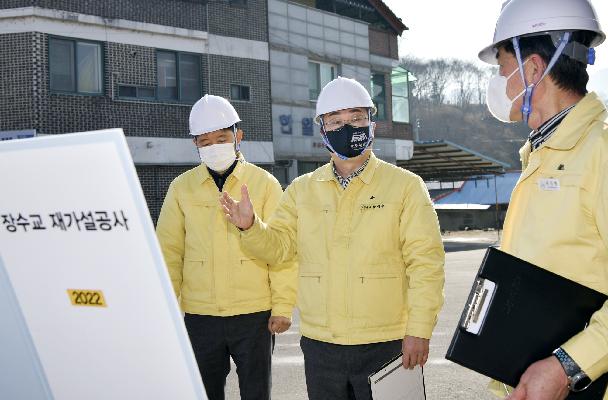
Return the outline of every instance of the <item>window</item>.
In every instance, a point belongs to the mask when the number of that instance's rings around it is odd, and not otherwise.
[[[231,84],[230,87],[230,100],[250,101],[250,87],[248,86],[239,85],[235,84]]]
[[[102,94],[102,51],[100,43],[67,39],[50,38],[49,43],[49,59],[50,81],[50,89],[54,91],[68,92],[84,94]]]
[[[246,0],[229,0],[229,4],[232,6],[243,7],[247,7],[248,1]]]
[[[143,87],[127,85],[118,85],[118,96],[121,98],[127,98],[150,99],[155,99],[156,90],[152,87]]]
[[[332,80],[336,78],[336,66],[329,64],[309,61],[308,65],[309,75],[309,99],[315,101],[316,101],[321,90],[324,86]]]
[[[376,116],[377,120],[386,120],[386,96],[385,77],[383,73],[372,73],[371,80],[371,85],[372,99],[377,108],[377,112]]]
[[[409,106],[409,72],[401,67],[398,67],[393,70],[391,75],[392,97],[392,118],[394,122],[410,123]]]
[[[165,51],[157,51],[157,77],[158,87],[156,93],[159,100],[173,100],[183,102],[196,102],[201,96],[201,80],[199,56],[194,54],[180,53]]]

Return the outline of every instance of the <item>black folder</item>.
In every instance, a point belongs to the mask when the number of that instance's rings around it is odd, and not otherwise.
[[[586,327],[593,313],[601,308],[608,297],[604,294],[553,273],[494,248],[488,248],[446,355],[447,359],[482,374],[514,387],[528,366],[534,362],[550,356],[554,350]],[[608,372],[592,383],[590,387],[580,393],[571,393],[566,399],[602,399],[608,383]]]

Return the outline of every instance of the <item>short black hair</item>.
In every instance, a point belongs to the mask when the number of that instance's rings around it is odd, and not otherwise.
[[[586,88],[589,78],[586,68],[586,64],[564,55],[560,55],[557,61],[549,73],[549,75],[559,88],[580,95],[584,95],[588,92]],[[538,54],[544,61],[548,65],[556,49],[550,34],[545,35],[525,36],[519,38],[522,61],[529,56],[533,54]],[[597,33],[589,31],[574,31],[570,40],[578,42],[588,47]],[[515,56],[515,51],[511,39],[499,43],[496,48],[501,49]]]

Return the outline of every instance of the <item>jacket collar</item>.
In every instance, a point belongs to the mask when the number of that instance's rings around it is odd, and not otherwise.
[[[363,172],[358,176],[365,184],[369,184],[371,182],[376,169],[379,164],[379,160],[372,151],[367,165]],[[331,160],[330,163],[326,164],[314,171],[312,175],[312,179],[316,181],[328,181],[335,180],[335,176],[333,172],[333,160]]]
[[[586,95],[570,112],[562,122],[553,135],[545,142],[544,147],[560,150],[567,150],[572,149],[587,132],[587,128],[593,120],[600,119],[606,119],[608,115],[605,106],[595,93],[591,92]],[[522,182],[540,167],[541,161],[538,155],[531,157],[531,145],[528,140],[519,151],[522,163],[522,167],[523,171],[518,182]],[[541,148],[535,151],[543,151]]]
[[[554,134],[550,137],[544,145],[546,147],[558,150],[568,150],[573,148],[576,144],[587,132],[587,128],[591,122],[601,116],[602,113],[606,113],[606,108],[595,92],[590,92],[582,98],[579,102],[564,119],[558,127]]]

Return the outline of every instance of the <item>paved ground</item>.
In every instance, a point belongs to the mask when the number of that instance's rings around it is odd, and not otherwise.
[[[446,272],[445,303],[432,339],[429,361],[425,373],[428,400],[471,400],[497,399],[484,389],[489,379],[445,360],[444,356],[462,311],[463,306],[484,253],[484,248],[497,242],[497,232],[468,231],[447,233],[443,236],[446,249]],[[273,383],[272,396],[273,400],[307,400],[302,354],[299,348],[299,322],[296,315],[290,331],[278,336],[273,359]],[[227,385],[227,400],[239,400],[238,384],[233,364]]]

